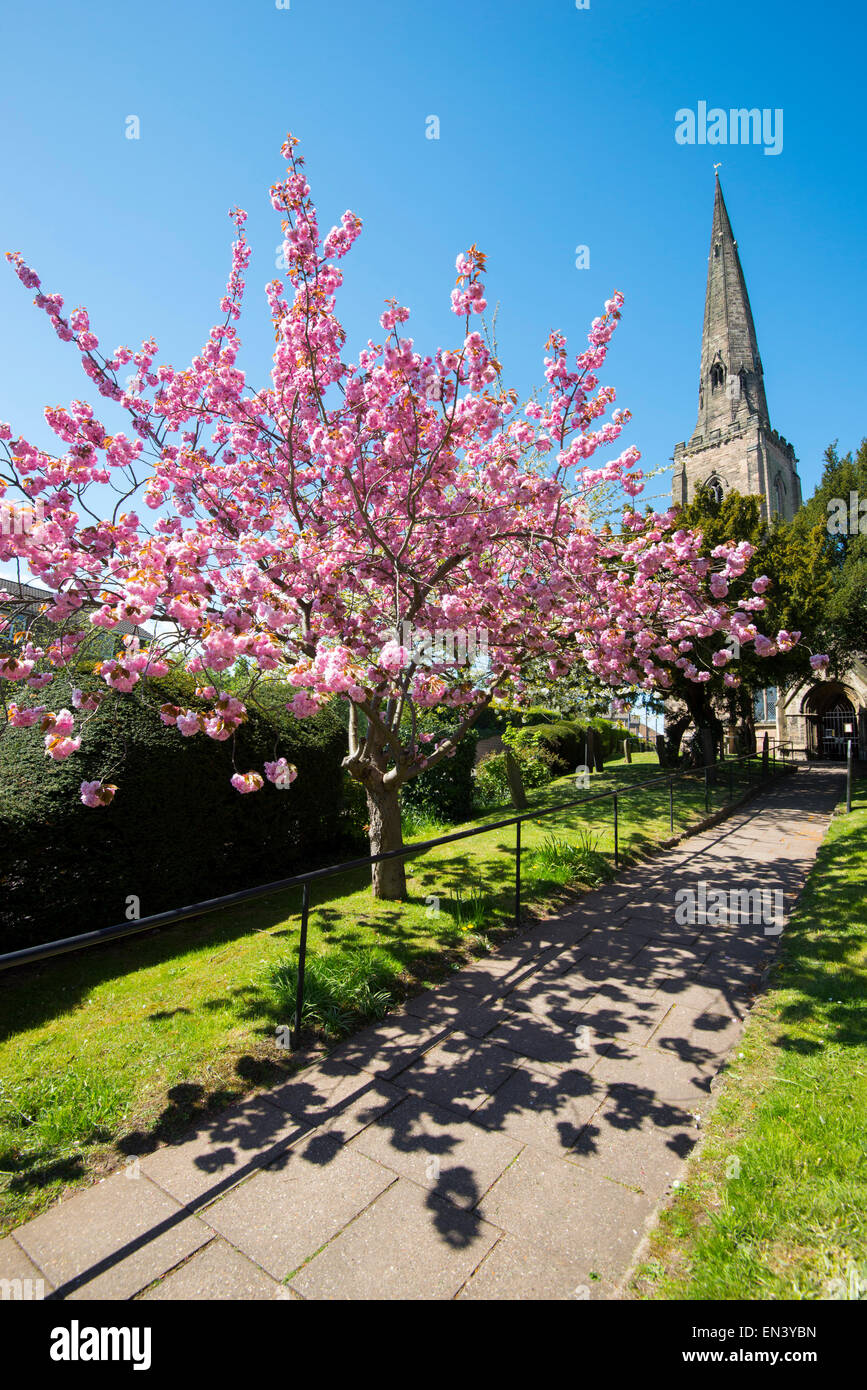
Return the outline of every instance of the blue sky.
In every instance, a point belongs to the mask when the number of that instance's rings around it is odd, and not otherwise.
[[[853,448],[867,432],[864,123],[861,89],[865,23],[862,6],[733,0],[706,6],[693,0],[593,0],[582,10],[571,0],[437,0],[294,0],[283,10],[271,0],[153,0],[147,7],[95,1],[81,7],[49,2],[7,11],[4,24],[2,249],[19,249],[69,308],[83,302],[105,347],[155,334],[165,358],[178,365],[197,350],[215,319],[229,264],[229,206],[245,206],[254,252],[242,329],[244,367],[257,383],[267,375],[272,338],[261,287],[272,277],[280,228],[266,193],[283,169],[279,148],[286,129],[300,137],[324,229],[350,207],[366,225],[348,260],[340,306],[352,349],[377,332],[383,299],[393,295],[413,309],[410,329],[423,351],[453,343],[457,322],[448,309],[456,253],[474,242],[489,254],[488,303],[499,303],[498,340],[507,382],[525,394],[542,381],[543,344],[551,327],[563,329],[578,350],[591,319],[614,287],[627,299],[606,376],[635,417],[622,442],[638,444],[647,467],[668,465],[675,441],[688,438],[694,426],[704,284],[717,160],[750,291],[773,423],[796,446],[805,496],[814,488],[828,441]],[[43,406],[89,394],[73,350],[60,343],[7,266],[0,277],[3,358],[0,417],[44,445],[54,441],[41,419]],[[675,111],[700,103],[784,110],[783,152],[767,156],[760,146],[680,146],[675,141]],[[579,244],[590,248],[590,269],[574,266]],[[130,115],[140,118],[140,139],[124,138]],[[431,115],[439,117],[440,139],[424,135]]]

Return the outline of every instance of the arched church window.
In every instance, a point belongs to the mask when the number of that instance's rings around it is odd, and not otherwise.
[[[781,517],[785,515],[786,506],[785,503],[786,496],[785,491],[785,486],[780,475],[777,475],[774,484],[774,500],[775,514]]]
[[[705,486],[708,494],[717,504],[721,504],[723,500],[723,486],[722,482],[716,475],[712,475],[708,480]]]
[[[725,374],[723,365],[716,361],[711,368],[710,374],[711,386],[714,391],[723,386]]]

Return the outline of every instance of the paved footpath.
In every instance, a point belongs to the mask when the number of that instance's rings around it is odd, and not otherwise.
[[[68,1299],[615,1299],[658,1205],[682,1171],[713,1099],[715,1075],[735,1043],[779,941],[759,924],[677,925],[675,894],[682,888],[782,890],[789,914],[845,785],[838,769],[804,769],[729,818],[583,896],[572,910],[538,924],[494,954],[347,1041],[285,1084],[233,1107],[186,1138],[142,1158],[135,1178],[119,1172],[59,1203],[0,1242],[0,1278],[43,1280],[46,1294]]]

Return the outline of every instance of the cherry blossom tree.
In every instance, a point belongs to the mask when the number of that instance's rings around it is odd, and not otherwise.
[[[563,333],[550,334],[544,366],[547,389],[521,407],[483,331],[485,256],[474,247],[458,257],[450,305],[457,320],[454,345],[423,356],[403,333],[409,309],[389,300],[375,337],[349,362],[335,301],[344,279],[339,264],[361,232],[360,218],[348,211],[323,239],[295,138],[284,143],[285,177],[270,190],[283,227],[286,276],[265,287],[276,339],[269,385],[255,389],[238,366],[240,317],[250,252],[240,208],[221,320],[187,368],[158,363],[154,339],[104,355],[84,307],[68,313],[17,253],[8,258],[61,339],[77,347],[84,371],[123,429],[108,425],[85,400],[46,409],[44,416],[63,448],[51,454],[1,425],[0,499],[30,510],[31,524],[0,533],[0,560],[19,559],[51,593],[52,636],[41,644],[26,640],[0,662],[0,690],[37,692],[60,670],[70,674],[69,709],[4,700],[7,722],[42,734],[47,755],[58,761],[76,755],[106,701],[136,697],[179,662],[199,679],[199,709],[162,705],[160,717],[183,737],[231,739],[264,681],[282,679],[296,691],[287,708],[302,719],[336,696],[349,702],[347,769],[366,791],[372,854],[401,847],[399,787],[451,754],[494,696],[522,694],[524,669],[544,658],[554,680],[579,666],[612,686],[665,688],[671,662],[691,681],[709,677],[693,657],[696,642],[737,623],[740,640],[749,640],[741,615],[713,597],[704,578],[719,574],[718,592],[748,564],[749,547],[721,545],[704,557],[696,534],[672,528],[672,514],[639,515],[633,501],[643,486],[634,446],[598,468],[591,456],[616,441],[629,417],[598,379],[624,300],[615,292],[591,327],[587,346],[571,360]],[[94,663],[106,691],[84,695],[74,681],[96,631],[123,621],[156,627],[150,646],[128,637],[117,656]],[[295,770],[282,760],[259,769],[236,768],[232,783],[241,794],[289,787]],[[406,893],[402,858],[373,866],[374,893],[392,899]],[[624,510],[616,528],[594,525],[593,496],[615,486]],[[434,741],[419,729],[419,713],[435,705],[453,710],[454,731]],[[83,781],[80,799],[96,809],[111,804],[115,783]],[[228,678],[240,665],[249,677],[243,690]]]

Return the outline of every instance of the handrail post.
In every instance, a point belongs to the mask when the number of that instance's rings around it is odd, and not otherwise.
[[[296,995],[296,1010],[293,1046],[297,1048],[300,1044],[304,994],[304,985],[306,957],[310,891],[310,883],[304,883],[302,887],[302,902],[301,925]]]
[[[614,859],[615,869],[619,866],[618,828],[618,809],[617,792],[615,788],[613,795],[614,825]]]
[[[519,931],[520,923],[521,881],[521,820],[516,821],[516,858],[515,881],[515,929]]]
[[[851,739],[847,741],[847,774],[846,797],[846,812],[850,814],[852,805],[852,785],[853,763],[853,742]]]

